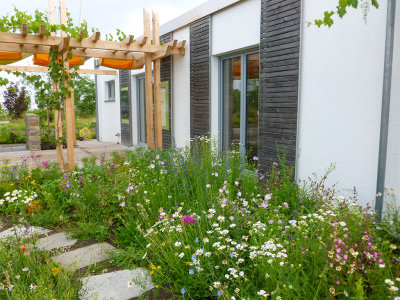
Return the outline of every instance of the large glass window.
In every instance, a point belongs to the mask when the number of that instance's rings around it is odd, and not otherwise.
[[[221,67],[222,71],[221,75],[222,92],[221,99],[222,103],[221,107],[222,111],[221,116],[222,120],[221,124],[222,140],[222,146],[225,148],[232,147],[240,150],[244,156],[246,152],[251,157],[257,155],[258,145],[258,103],[259,81],[259,53],[247,53],[222,59]]]

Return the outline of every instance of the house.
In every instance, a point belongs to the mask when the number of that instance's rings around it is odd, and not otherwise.
[[[163,147],[184,147],[190,138],[199,135],[218,135],[220,147],[225,147],[234,142],[239,142],[259,158],[260,168],[265,169],[277,160],[277,148],[285,149],[288,162],[295,166],[297,180],[302,181],[315,173],[321,177],[333,162],[337,168],[328,178],[328,184],[338,183],[337,188],[341,194],[352,195],[356,190],[360,202],[374,204],[376,194],[381,120],[387,1],[380,1],[380,9],[371,8],[364,23],[361,9],[349,9],[348,14],[330,29],[307,25],[313,20],[322,17],[324,11],[335,8],[337,0],[320,1],[316,0],[220,0],[208,2],[161,26],[160,31],[164,43],[173,39],[186,40],[186,55],[164,58],[161,63],[161,75],[163,98]],[[97,78],[98,115],[98,138],[103,141],[118,142],[127,145],[141,145],[146,143],[143,70],[119,71],[119,76],[103,76]],[[400,90],[400,14],[398,5],[396,22],[386,174],[386,187],[394,189],[394,197],[399,197],[400,181]]]

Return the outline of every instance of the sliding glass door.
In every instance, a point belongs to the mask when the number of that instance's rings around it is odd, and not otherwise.
[[[259,80],[259,53],[244,53],[239,55],[223,58],[222,57],[220,66],[221,76],[221,113],[220,118],[221,143],[224,148],[240,149],[242,156],[246,154],[252,157],[257,155],[258,145],[258,102]]]

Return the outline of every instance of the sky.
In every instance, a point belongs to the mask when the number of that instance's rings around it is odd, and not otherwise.
[[[107,33],[114,33],[117,28],[128,34],[139,36],[143,34],[143,8],[153,10],[159,14],[160,25],[206,2],[206,0],[112,0],[66,0],[67,8],[76,24],[78,23],[81,15],[82,20],[86,20],[90,28],[95,27],[104,35]],[[1,0],[1,15],[11,11],[16,7],[20,10],[24,10],[33,13],[35,9],[42,11],[48,11],[48,0]],[[58,0],[55,0],[56,7],[58,7]],[[214,2],[219,0],[210,0]]]
[[[74,21],[74,24],[78,24],[80,20],[86,20],[88,24],[88,28],[96,28],[101,32],[103,40],[108,32],[115,36],[116,29],[120,29],[126,34],[132,34],[137,37],[143,35],[143,7],[150,11],[152,10],[159,14],[159,23],[161,25],[198,6],[208,1],[206,0],[108,0],[66,0],[67,9]],[[1,0],[1,16],[13,11],[14,7],[26,12],[33,14],[36,9],[40,11],[48,11],[48,0]],[[32,58],[28,58],[15,64],[16,65],[32,65]],[[9,78],[10,81],[19,81],[14,75],[8,75],[4,72],[0,72],[0,76]],[[87,69],[93,69],[93,60],[89,59],[82,68]],[[56,7],[57,22],[59,17],[58,0],[54,0]],[[5,88],[0,87],[0,102],[3,102],[3,92]],[[213,2],[219,0],[209,0]]]

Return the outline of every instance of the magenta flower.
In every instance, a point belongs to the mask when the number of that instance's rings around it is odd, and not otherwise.
[[[48,162],[47,161],[43,161],[42,164],[43,167],[47,167],[48,166]]]
[[[185,216],[180,220],[183,220],[186,226],[187,225],[195,222],[195,219],[193,217],[189,216]]]

